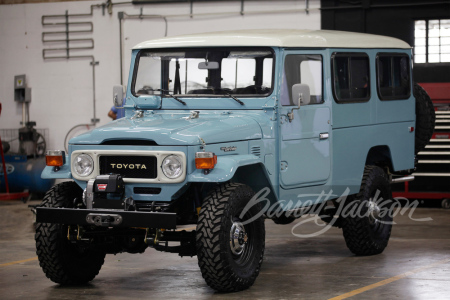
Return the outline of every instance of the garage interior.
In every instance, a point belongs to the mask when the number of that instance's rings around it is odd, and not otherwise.
[[[12,165],[16,172],[10,175],[7,189],[4,173],[0,171],[0,193],[15,196],[0,198],[0,299],[120,299],[141,298],[164,299],[239,299],[243,298],[260,299],[450,299],[450,153],[447,149],[450,145],[450,0],[400,0],[361,0],[233,1],[177,0],[93,1],[18,0],[0,0],[0,100],[2,107],[0,118],[0,135],[5,155],[5,166]],[[182,257],[149,249],[144,254],[127,254],[107,255],[103,268],[94,280],[84,286],[60,286],[47,279],[39,266],[35,248],[33,207],[39,204],[44,194],[55,182],[39,178],[45,163],[45,150],[66,148],[70,138],[112,121],[107,115],[112,105],[112,86],[127,83],[132,47],[142,41],[167,36],[214,31],[262,28],[280,28],[337,30],[377,34],[399,38],[414,47],[413,80],[421,85],[430,95],[436,111],[436,127],[430,143],[418,156],[415,181],[393,184],[394,196],[417,200],[418,207],[407,209],[396,215],[389,245],[382,254],[364,257],[353,255],[347,248],[340,229],[332,227],[319,235],[325,224],[305,215],[289,225],[280,226],[266,219],[266,249],[260,274],[254,285],[246,291],[227,294],[217,293],[204,282],[195,257]],[[428,38],[440,27],[438,47]]]

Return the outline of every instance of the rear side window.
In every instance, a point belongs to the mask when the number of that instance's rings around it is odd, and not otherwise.
[[[369,59],[367,55],[363,53],[335,53],[332,57],[333,81],[333,91],[336,102],[340,103],[353,102],[364,102],[370,100],[370,76]]]
[[[409,56],[405,54],[387,53],[379,53],[377,57],[377,79],[378,87],[377,87],[379,98],[382,100],[386,100],[407,99],[410,95],[410,61]]]

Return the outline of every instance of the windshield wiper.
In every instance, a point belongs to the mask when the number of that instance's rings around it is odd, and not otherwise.
[[[157,89],[154,91],[159,91],[167,93],[168,94],[163,95],[165,96],[169,96],[174,99],[183,104],[183,105],[187,105],[186,102],[185,102],[182,100],[172,95],[169,90],[161,89]]]
[[[187,105],[186,102],[185,102],[182,100],[176,97],[171,94],[166,94],[166,96],[169,96],[176,100],[184,105]]]
[[[222,92],[222,94],[229,97],[233,99],[237,102],[242,105],[245,105],[244,102],[243,102],[231,94],[226,92]]]

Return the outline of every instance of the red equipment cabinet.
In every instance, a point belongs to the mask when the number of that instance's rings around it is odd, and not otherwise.
[[[394,184],[393,190],[393,197],[402,197],[410,199],[443,199],[442,204],[443,208],[450,208],[450,109],[450,83],[419,83],[426,90],[434,104],[436,115],[435,131],[428,145],[417,155],[418,161],[417,168],[413,174],[415,177],[415,181]]]

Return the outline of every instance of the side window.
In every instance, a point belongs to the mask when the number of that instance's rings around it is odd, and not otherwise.
[[[377,57],[377,70],[378,94],[380,99],[383,100],[408,99],[410,95],[410,61],[409,56],[405,54],[385,53],[379,53]]]
[[[265,87],[270,88],[272,85],[272,76],[273,62],[273,58],[264,58],[263,63],[263,81],[262,85]]]
[[[292,100],[292,86],[299,83],[306,84],[310,87],[310,105],[323,103],[323,78],[322,55],[286,55],[285,60],[283,78],[281,89],[281,104],[285,106],[293,106],[294,104]]]
[[[153,94],[155,89],[160,88],[161,84],[161,72],[152,72],[152,70],[156,68],[159,69],[161,68],[161,60],[156,60],[155,58],[142,55],[139,60],[139,68],[137,72],[136,81],[134,87],[134,92],[139,95]]]
[[[367,55],[362,53],[338,53],[333,55],[332,59],[333,79],[333,89],[335,100],[342,103],[349,102],[362,102],[370,100],[370,74],[369,59]]]

